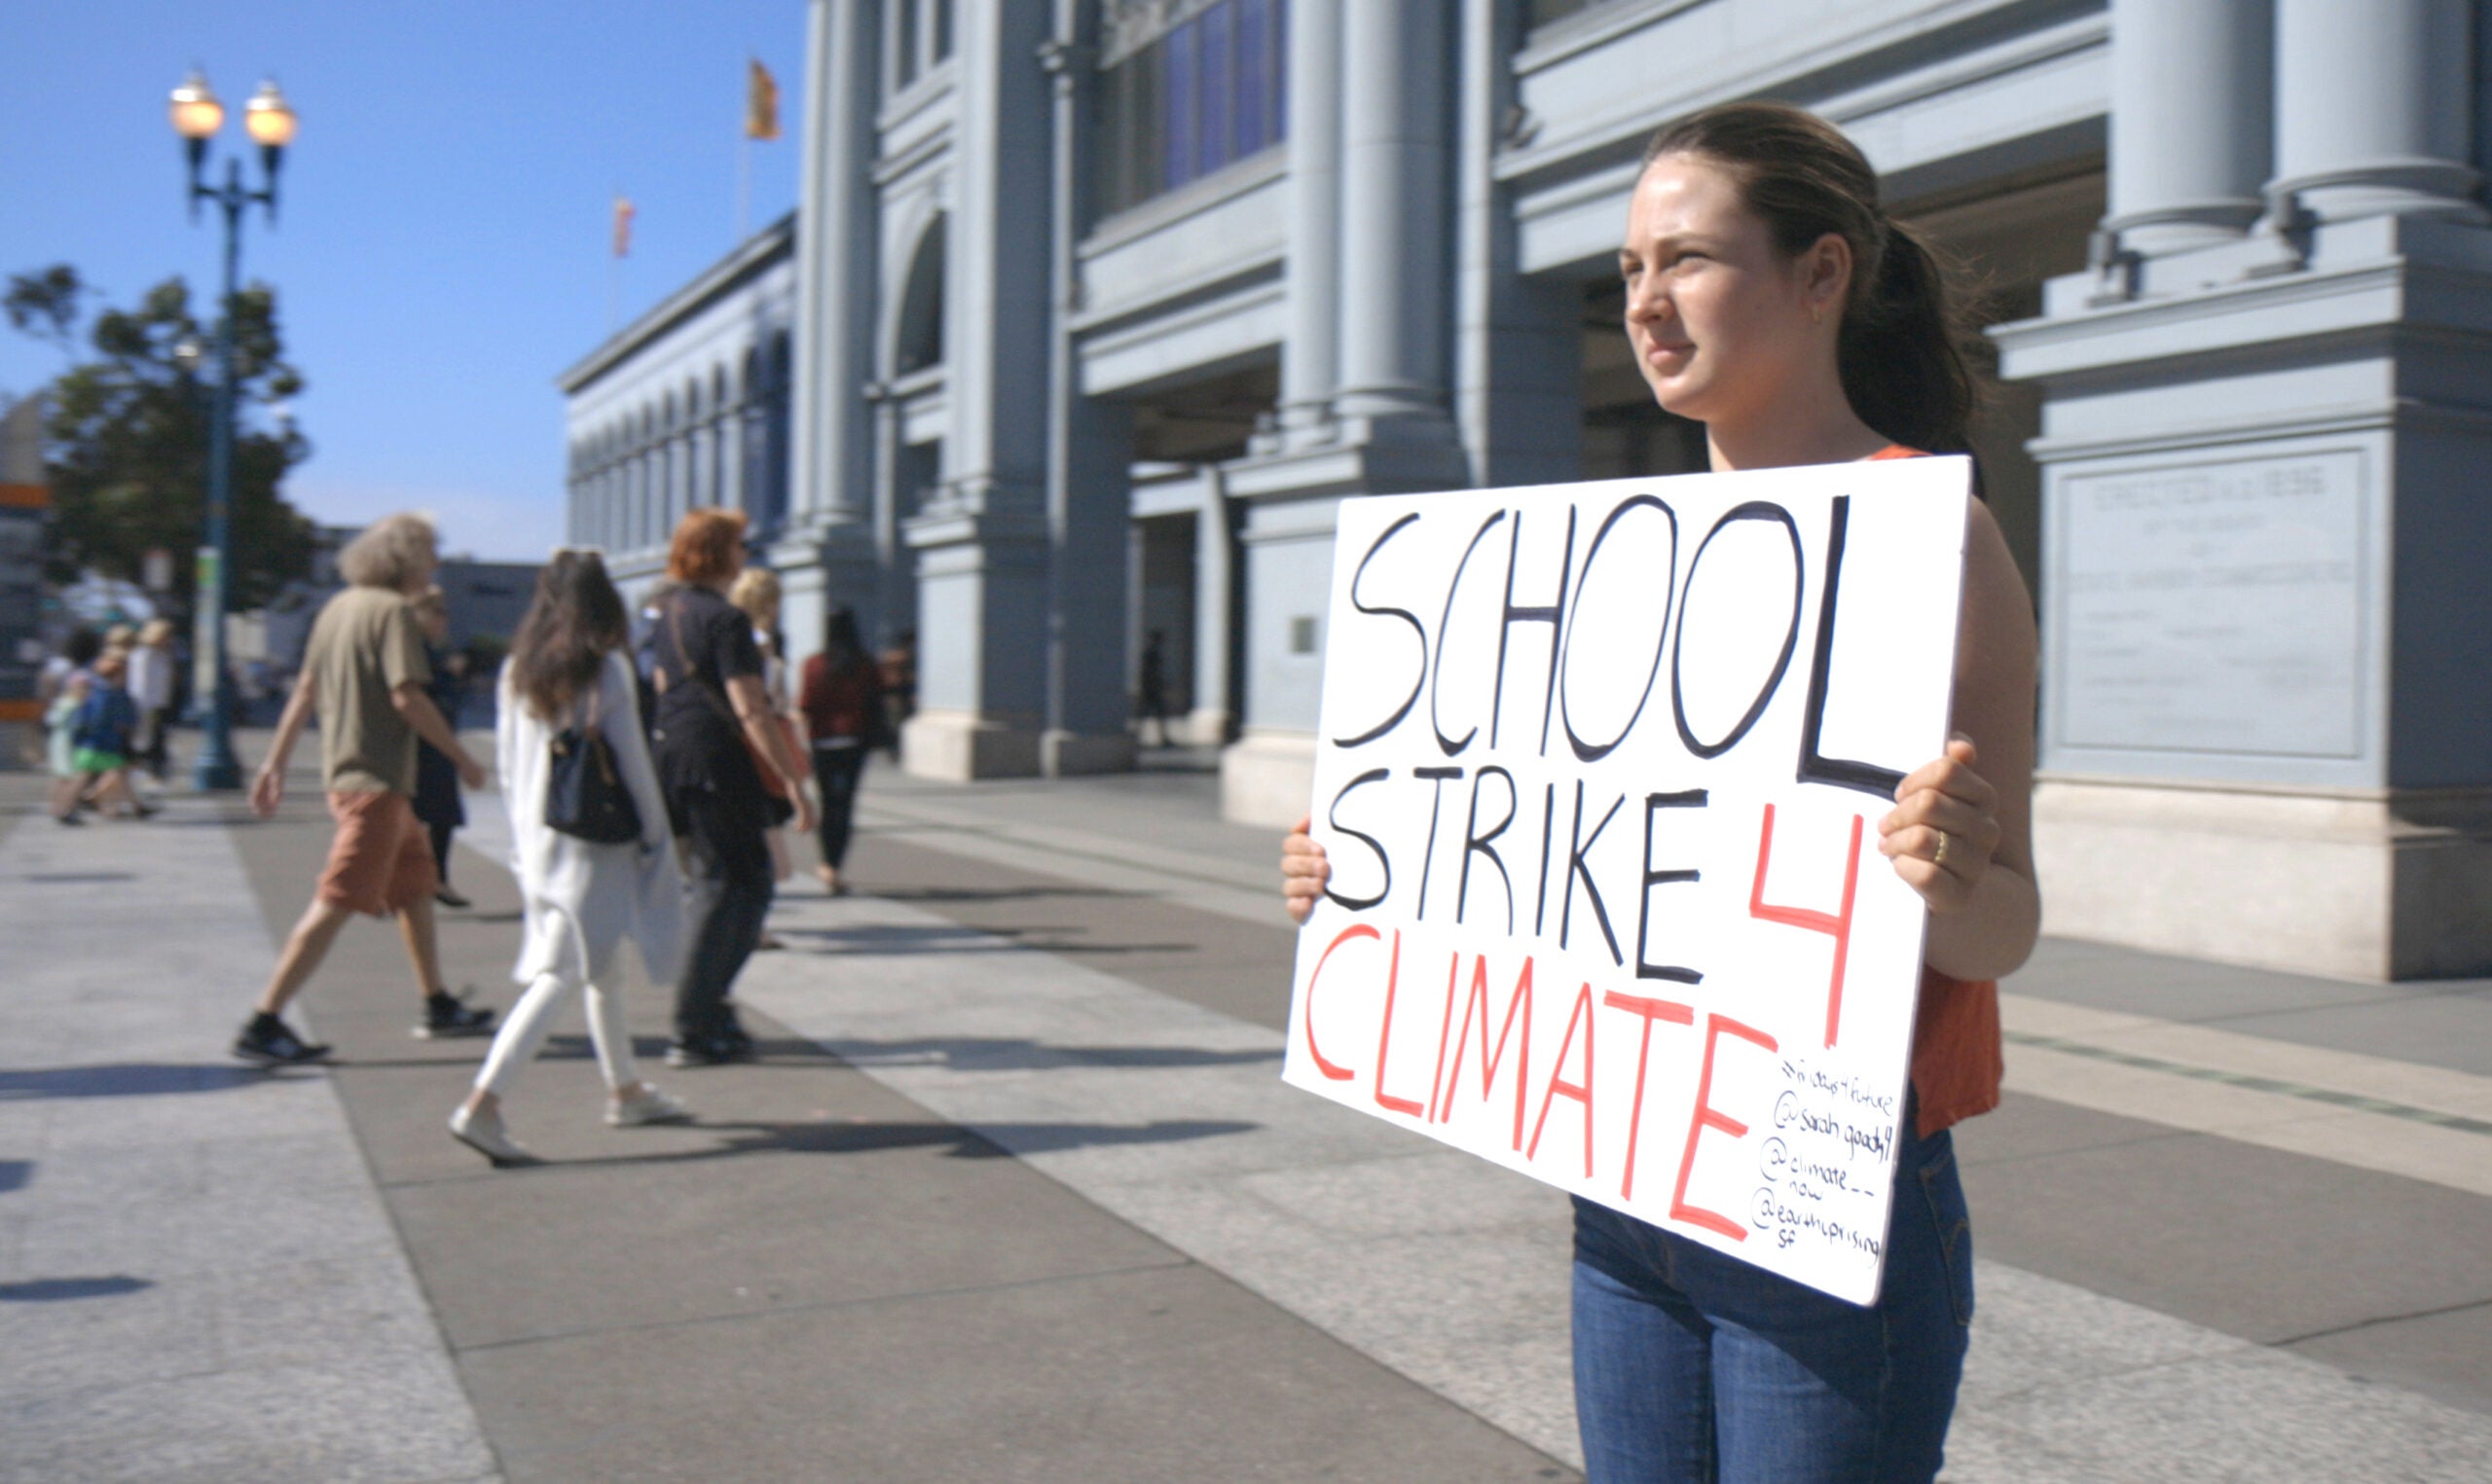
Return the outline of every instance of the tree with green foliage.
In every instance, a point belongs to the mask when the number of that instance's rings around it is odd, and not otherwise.
[[[189,289],[178,275],[156,286],[133,308],[95,314],[88,340],[98,358],[78,364],[72,347],[90,289],[68,264],[14,277],[0,303],[14,328],[58,344],[74,363],[46,388],[46,463],[54,503],[49,563],[54,580],[72,582],[85,570],[139,582],[151,548],[174,552],[175,597],[187,609],[196,576],[188,557],[202,541],[206,505],[217,324],[194,317]],[[285,400],[302,392],[303,379],[284,359],[273,289],[256,282],[234,296],[237,425],[232,468],[229,599],[237,611],[264,606],[289,580],[308,575],[316,538],[313,526],[279,491],[286,471],[310,455],[310,446],[282,413]]]

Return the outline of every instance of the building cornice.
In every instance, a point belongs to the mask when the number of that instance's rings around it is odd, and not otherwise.
[[[1494,168],[1496,179],[1513,185],[1540,175],[1631,160],[1645,138],[1672,119],[1712,104],[1759,96],[1798,96],[1839,125],[1948,91],[1977,87],[2071,54],[2108,45],[2108,14],[2097,0],[1957,0],[1903,18],[1883,18],[1861,28],[1835,30],[1809,46],[1741,70],[1704,76],[1700,89],[1679,94],[1659,90],[1629,108],[1588,119],[1562,135],[1542,135],[1500,154]],[[1513,68],[1518,80],[1671,17],[1689,7],[1673,2],[1570,18],[1562,35],[1517,54]],[[1971,32],[1962,48],[1900,72],[1862,75],[1864,61],[1950,32]]]
[[[743,242],[681,288],[631,322],[557,378],[557,384],[566,394],[575,395],[624,361],[751,277],[792,256],[796,234],[796,213],[791,211]]]

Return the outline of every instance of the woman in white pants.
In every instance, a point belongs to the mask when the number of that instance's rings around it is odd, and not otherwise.
[[[627,657],[628,620],[621,600],[595,552],[558,551],[540,573],[535,598],[516,633],[499,684],[497,744],[500,784],[511,826],[513,869],[523,894],[526,935],[513,978],[529,987],[496,1034],[468,1098],[450,1117],[451,1133],[499,1166],[532,1163],[534,1157],[509,1137],[500,1115],[500,1096],[519,1068],[533,1059],[565,999],[585,988],[590,1032],[609,1095],[604,1119],[615,1128],[681,1121],[689,1116],[682,1104],[638,1076],[615,975],[617,948],[626,936],[636,940],[652,982],[672,983],[680,950],[682,879],[676,861],[667,814],[640,723],[635,671]],[[558,732],[574,725],[602,734],[636,805],[641,827],[637,843],[600,845],[556,831],[544,821],[553,742]]]

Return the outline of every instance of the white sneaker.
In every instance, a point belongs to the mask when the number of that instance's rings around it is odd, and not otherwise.
[[[628,1127],[687,1122],[694,1115],[680,1101],[655,1087],[645,1085],[638,1096],[628,1100],[608,1100],[604,1121],[610,1127]]]
[[[448,1128],[455,1138],[486,1156],[496,1169],[541,1164],[540,1159],[509,1138],[498,1114],[476,1115],[463,1104],[449,1117]]]

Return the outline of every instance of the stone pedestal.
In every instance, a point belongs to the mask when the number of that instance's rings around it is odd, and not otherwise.
[[[792,692],[795,668],[822,647],[825,618],[833,604],[847,604],[857,615],[861,635],[877,633],[882,614],[883,566],[876,554],[872,531],[861,512],[842,509],[831,514],[842,519],[822,521],[773,543],[766,553],[769,565],[783,576],[781,629],[786,640]]]
[[[1245,724],[1242,738],[1223,753],[1223,816],[1239,822],[1287,825],[1305,814],[1310,788],[1332,576],[1333,543],[1338,504],[1344,495],[1460,489],[1470,484],[1467,460],[1449,420],[1440,416],[1412,416],[1390,418],[1348,418],[1330,425],[1337,440],[1303,438],[1226,469],[1227,489],[1243,511],[1239,534],[1248,627],[1244,635]]]
[[[2139,783],[2100,778],[2051,776],[2039,782],[2034,799],[2037,863],[2044,888],[2045,931],[2177,954],[2350,979],[2388,980],[2480,974],[2492,961],[2492,789],[2342,790],[2196,783]]]
[[[2492,528],[2479,492],[2492,443],[2492,234],[2433,213],[2323,222],[2146,261],[2130,294],[2107,299],[2089,275],[2051,284],[2044,318],[1997,331],[2006,375],[2043,384],[2044,551],[2041,764],[2035,829],[2047,930],[2290,970],[2377,979],[2492,972]]]
[[[1312,793],[1316,749],[1314,732],[1290,729],[1249,729],[1245,736],[1223,752],[1221,778],[1221,815],[1229,821],[1285,830],[1308,814]]]
[[[1040,734],[1039,769],[1044,777],[1057,778],[1128,772],[1133,770],[1139,751],[1137,740],[1129,733],[1081,733],[1051,729]]]
[[[909,776],[947,781],[965,782],[999,778],[1036,777],[1041,771],[1040,734],[1032,728],[1017,728],[958,709],[921,710],[901,725],[900,763]]]

